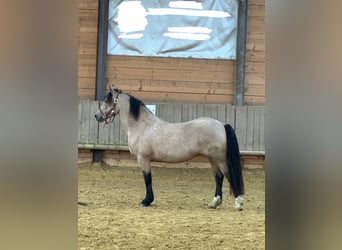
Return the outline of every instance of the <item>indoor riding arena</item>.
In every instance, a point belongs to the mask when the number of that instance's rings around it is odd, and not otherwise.
[[[103,249],[265,249],[265,154],[264,131],[265,105],[265,0],[158,1],[148,1],[78,0],[78,195],[78,250]],[[222,202],[216,209],[207,207],[215,196],[216,180],[208,159],[202,155],[180,163],[152,162],[151,170],[154,199],[150,206],[140,206],[145,194],[146,180],[136,156],[130,153],[129,140],[119,114],[103,123],[99,123],[94,117],[112,84],[121,90],[143,101],[152,114],[169,123],[187,122],[202,117],[209,117],[232,126],[237,136],[245,191],[242,211],[235,209],[227,178],[223,179]]]
[[[150,207],[141,207],[140,202],[144,195],[144,184],[140,168],[125,166],[115,167],[104,165],[95,167],[91,164],[79,164],[79,201],[89,203],[85,206],[79,205],[79,249],[264,249],[265,239],[265,218],[264,171],[260,169],[243,170],[246,192],[244,199],[244,210],[238,211],[233,208],[233,197],[229,195],[228,181],[223,184],[223,204],[215,209],[209,209],[208,205],[214,194],[215,185],[213,176],[210,168],[175,168],[153,167],[152,170],[155,200]]]

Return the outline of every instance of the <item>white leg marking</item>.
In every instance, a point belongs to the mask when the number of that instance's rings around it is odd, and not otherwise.
[[[213,199],[208,205],[209,208],[213,208],[216,209],[216,207],[220,205],[222,202],[221,196],[217,195],[219,196],[214,197]]]
[[[234,208],[238,210],[242,210],[243,208],[242,209],[243,202],[243,198],[240,196],[239,196],[235,198],[235,201]]]

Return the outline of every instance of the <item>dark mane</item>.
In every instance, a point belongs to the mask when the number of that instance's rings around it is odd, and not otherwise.
[[[130,95],[129,94],[130,100],[129,98],[130,105],[129,112],[133,117],[136,120],[138,120],[140,115],[140,109],[141,105],[145,106],[145,104],[140,100]]]
[[[110,103],[114,102],[113,101],[113,96],[112,92],[109,92],[107,95],[106,99],[105,100]]]

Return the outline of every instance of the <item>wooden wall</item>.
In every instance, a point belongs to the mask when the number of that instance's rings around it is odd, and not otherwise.
[[[249,0],[248,12],[247,29],[247,46],[246,63],[245,96],[245,100],[247,105],[254,105],[265,104],[265,0]]]
[[[249,151],[256,152],[265,150],[264,139],[264,126],[265,106],[235,106],[228,104],[191,104],[169,103],[157,103],[155,106],[157,116],[167,122],[184,122],[201,117],[210,117],[225,123],[231,124],[237,135],[240,151]],[[122,145],[127,145],[127,136],[125,131],[121,128],[120,121],[120,116],[116,117],[112,123],[107,125],[99,124],[93,116],[98,109],[98,101],[84,100],[80,100],[78,104],[78,141],[79,145],[90,145],[93,147],[104,145],[112,149]]]
[[[156,115],[162,119],[169,122],[183,122],[204,116],[213,118],[225,123],[231,124],[236,132],[243,161],[244,167],[251,166],[263,167],[264,155],[265,148],[264,141],[264,126],[265,106],[235,106],[228,104],[191,104],[169,103],[156,103]],[[123,152],[128,150],[127,134],[121,127],[120,120],[120,116],[116,117],[112,123],[107,125],[99,124],[94,118],[94,114],[98,109],[98,102],[89,100],[80,100],[78,107],[78,121],[79,127],[78,132],[79,160],[91,161],[90,149],[102,149],[106,150],[105,159],[109,165],[122,165],[126,164],[136,166],[136,159]],[[177,165],[189,167],[209,167],[208,160],[203,156]]]
[[[79,98],[84,99],[95,99],[95,88],[96,66],[96,54],[97,34],[98,12],[98,0],[78,0],[78,94]]]
[[[147,102],[170,102],[193,103],[226,103],[233,104],[235,61],[229,60],[190,59],[170,58],[117,56],[108,56],[107,60],[106,75],[107,84],[114,84]],[[265,101],[265,37],[264,26],[265,0],[249,0],[247,56],[246,71],[246,93],[245,100],[247,105],[263,105]],[[97,6],[98,0],[79,0],[78,4],[79,26],[79,45],[78,54],[79,58],[78,77],[78,94],[80,99],[94,99],[95,91],[97,23]]]

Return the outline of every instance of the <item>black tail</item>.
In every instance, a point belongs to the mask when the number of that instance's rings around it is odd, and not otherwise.
[[[230,184],[231,190],[232,193],[233,191],[234,197],[245,194],[244,193],[244,185],[242,173],[242,169],[241,165],[239,147],[235,132],[231,125],[227,124],[225,125],[224,126],[226,131],[227,149],[227,154],[228,180]]]

